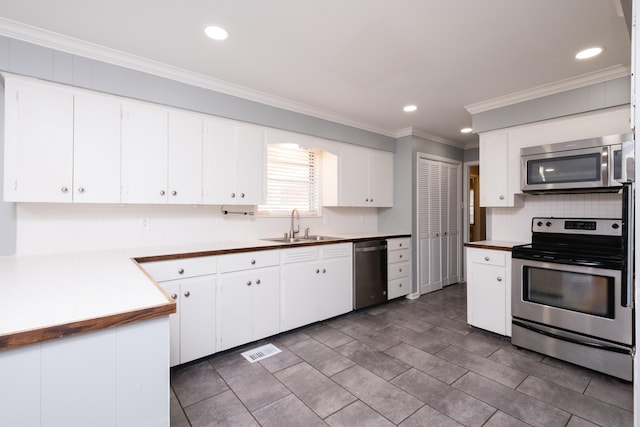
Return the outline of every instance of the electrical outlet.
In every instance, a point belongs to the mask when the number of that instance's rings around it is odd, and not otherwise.
[[[145,217],[141,217],[143,218],[140,218],[140,230],[148,230],[149,228],[150,223],[149,218]]]

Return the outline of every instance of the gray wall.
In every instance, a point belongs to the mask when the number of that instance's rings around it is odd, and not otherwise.
[[[199,112],[320,137],[390,151],[395,149],[395,138],[321,119],[214,91],[127,68],[63,52],[18,40],[0,36],[0,70],[55,82]]]
[[[418,152],[454,160],[463,161],[465,150],[415,136],[408,136],[398,139],[394,159],[394,204],[393,208],[379,209],[378,222],[378,228],[380,232],[405,233],[412,234],[412,259],[414,260],[412,292],[417,292],[417,277],[418,271],[417,248],[417,237],[414,232],[417,226],[417,218],[416,214],[417,204],[416,190],[417,186],[417,160]]]
[[[475,147],[477,148],[465,149],[464,152],[464,162],[479,161],[479,148]]]

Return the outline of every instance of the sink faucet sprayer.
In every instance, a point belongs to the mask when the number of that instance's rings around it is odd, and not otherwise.
[[[291,221],[289,237],[290,239],[294,239],[296,234],[300,232],[300,216],[298,210],[294,208],[291,213]],[[296,231],[295,229],[294,231],[294,214],[297,215],[298,222]]]

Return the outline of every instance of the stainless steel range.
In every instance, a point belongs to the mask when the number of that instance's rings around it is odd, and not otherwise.
[[[512,344],[612,375],[631,382],[632,378],[633,322],[631,267],[627,260],[627,228],[625,222],[620,219],[541,218],[532,219],[532,243],[514,247],[512,254]]]

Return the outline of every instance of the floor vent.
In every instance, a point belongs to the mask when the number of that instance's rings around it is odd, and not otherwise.
[[[252,363],[266,358],[281,352],[281,350],[276,347],[272,344],[267,344],[260,347],[241,353],[242,356],[247,360]]]

